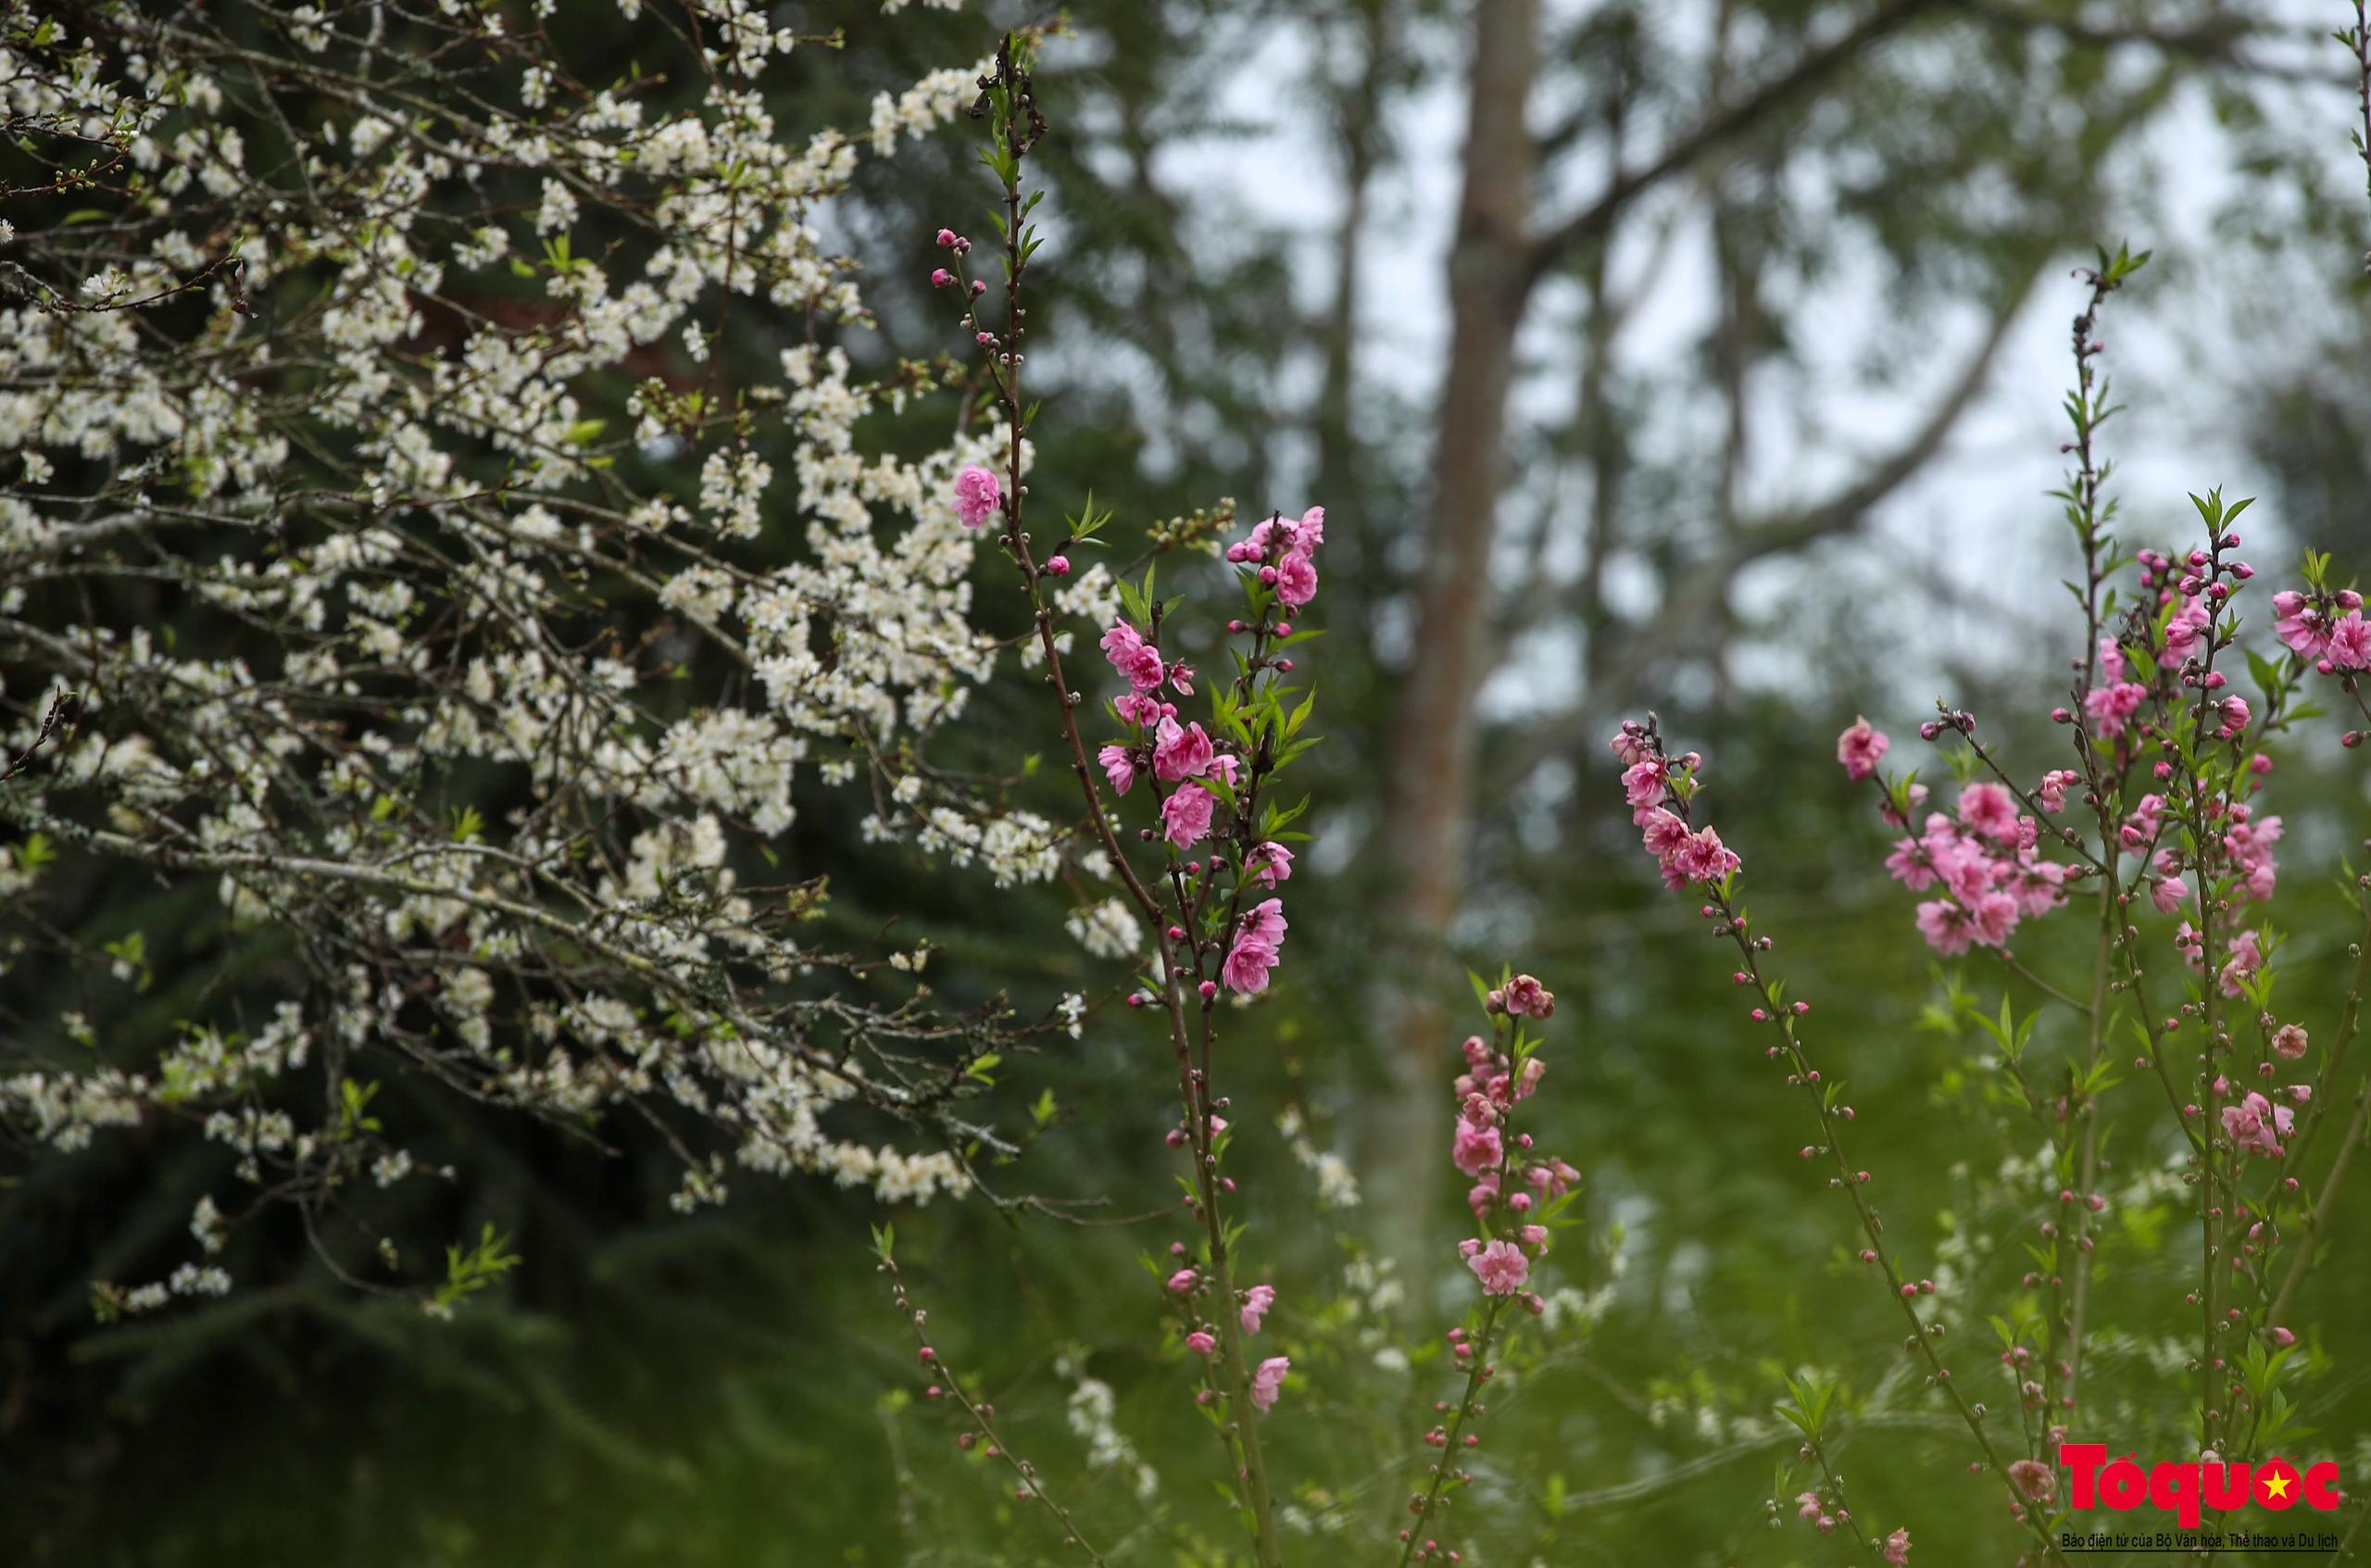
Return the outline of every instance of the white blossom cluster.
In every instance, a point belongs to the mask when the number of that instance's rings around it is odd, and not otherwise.
[[[0,0],[0,89],[19,160],[0,258],[0,985],[77,942],[39,913],[48,889],[130,873],[219,901],[221,940],[277,955],[249,975],[245,1022],[193,1012],[168,1047],[132,1060],[84,1025],[0,1013],[0,1124],[29,1143],[71,1150],[108,1129],[175,1120],[228,1147],[255,1192],[328,1209],[425,1171],[356,1098],[378,1075],[415,1069],[453,1091],[575,1124],[635,1112],[679,1139],[686,1204],[723,1198],[727,1159],[683,1142],[695,1123],[754,1171],[813,1171],[897,1200],[965,1188],[964,1069],[1016,1029],[1073,1029],[1076,1008],[1038,1024],[935,1011],[918,978],[928,949],[841,954],[800,941],[823,889],[756,878],[809,789],[868,789],[867,833],[979,866],[1001,885],[1055,873],[1058,831],[926,765],[926,744],[990,672],[996,647],[970,621],[972,545],[947,499],[955,472],[1002,445],[1001,430],[976,428],[917,460],[867,452],[858,423],[912,388],[872,385],[816,332],[865,320],[849,265],[826,251],[818,220],[860,156],[842,134],[781,135],[759,77],[801,42],[752,0],[687,0],[667,30],[642,19],[672,76],[579,84],[563,36],[509,31],[516,9],[464,0],[43,10]],[[875,112],[878,154],[949,119],[978,69],[939,71]],[[228,1286],[220,1267],[194,1262],[164,1284],[117,1293],[126,1309]],[[1135,927],[1104,909],[1082,929],[1098,952],[1135,947]],[[220,1250],[226,1220],[208,1196],[191,1223],[205,1256]],[[756,367],[720,351],[772,334],[785,345]],[[138,984],[148,960],[124,951],[113,972]]]

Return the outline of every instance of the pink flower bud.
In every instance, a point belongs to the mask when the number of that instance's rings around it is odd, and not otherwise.
[[[941,248],[951,248],[957,244],[957,236],[950,229],[943,228],[937,233],[935,242]]]
[[[1065,556],[1056,555],[1047,560],[1044,567],[1045,574],[1056,577],[1067,576],[1071,570],[1071,564]]]
[[[935,269],[931,275],[931,282],[935,287],[945,287],[951,283],[954,280],[951,274],[944,269]]]

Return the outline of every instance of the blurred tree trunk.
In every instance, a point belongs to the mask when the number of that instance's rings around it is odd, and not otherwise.
[[[1433,515],[1420,579],[1415,650],[1388,762],[1382,841],[1393,877],[1389,937],[1401,950],[1379,977],[1376,1022],[1391,1079],[1366,1159],[1379,1242],[1409,1270],[1422,1267],[1429,1203],[1447,1143],[1447,1022],[1441,1005],[1446,940],[1455,908],[1470,790],[1472,710],[1491,585],[1490,571],[1515,342],[1531,281],[1526,223],[1535,146],[1524,118],[1537,58],[1537,0],[1476,0],[1462,193],[1448,272],[1453,327],[1434,467]]]
[[[1441,395],[1410,669],[1385,759],[1380,847],[1389,883],[1370,1020],[1387,1081],[1367,1119],[1363,1160],[1377,1242],[1417,1280],[1430,1269],[1429,1212],[1447,1151],[1447,1070],[1455,1029],[1442,1004],[1456,989],[1449,950],[1474,802],[1474,701],[1501,636],[1490,583],[1518,337],[1536,285],[1550,273],[1574,270],[1597,307],[1582,351],[1594,358],[1581,403],[1593,450],[1619,459],[1622,436],[1607,407],[1605,376],[1618,321],[1608,311],[1605,263],[1616,229],[1642,195],[1704,171],[1849,72],[1877,45],[1923,16],[1947,10],[1938,0],[1875,0],[1839,31],[1738,83],[1716,47],[1697,91],[1700,111],[1634,163],[1625,156],[1627,77],[1589,98],[1570,124],[1536,137],[1525,122],[1542,50],[1538,0],[1474,0],[1462,189],[1448,272],[1453,332]],[[1981,346],[1969,374],[1894,461],[1808,518],[1753,531],[1739,560],[1801,547],[1856,521],[1936,451],[1988,367],[2005,320]],[[1596,197],[1569,212],[1534,216],[1534,174],[1541,157],[1594,126],[1612,148]],[[1599,474],[1586,589],[1595,596],[1623,464]],[[1688,582],[1686,612],[1697,625],[1724,615],[1736,566]],[[1729,369],[1739,377],[1752,352],[1751,302],[1727,296]],[[1600,602],[1583,613],[1597,633],[1611,621]],[[1633,687],[1645,671],[1628,658],[1617,673]],[[1729,432],[1728,460],[1742,454],[1742,426]],[[1587,660],[1601,662],[1600,637],[1589,636]],[[1742,385],[1731,385],[1732,406],[1742,418]],[[1725,536],[1743,529],[1731,515]]]

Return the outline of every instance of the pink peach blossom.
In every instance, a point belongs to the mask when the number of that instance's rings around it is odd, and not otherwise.
[[[1271,1410],[1276,1403],[1290,1365],[1289,1358],[1278,1356],[1262,1361],[1254,1373],[1250,1393],[1251,1401],[1261,1412]]]
[[[1098,754],[1098,761],[1104,770],[1115,793],[1124,795],[1130,792],[1136,776],[1134,757],[1128,747],[1110,743],[1101,747]]]
[[[1642,823],[1645,847],[1660,859],[1669,860],[1688,840],[1689,834],[1686,822],[1668,809],[1656,809]]]
[[[1261,841],[1245,856],[1243,868],[1246,878],[1260,887],[1271,888],[1289,879],[1292,873],[1293,852],[1285,845],[1273,841]]]
[[[1208,834],[1216,798],[1198,784],[1187,783],[1183,784],[1161,804],[1166,841],[1178,847],[1188,847]]]
[[[1245,1333],[1256,1335],[1260,1331],[1265,1315],[1274,1302],[1276,1292],[1273,1286],[1262,1284],[1251,1286],[1245,1293],[1239,1314],[1240,1323]]]
[[[1198,721],[1181,729],[1173,718],[1164,718],[1158,727],[1154,753],[1154,770],[1158,777],[1168,782],[1201,775],[1209,771],[1214,753],[1211,741]]]
[[[1864,717],[1856,717],[1856,722],[1839,734],[1837,749],[1837,760],[1845,768],[1849,779],[1855,781],[1865,779],[1873,773],[1889,747],[1889,737],[1873,728]]]
[[[1101,639],[1101,646],[1113,668],[1129,680],[1138,693],[1148,692],[1161,686],[1167,672],[1158,651],[1133,627],[1123,621],[1109,628]]]
[[[1279,600],[1287,607],[1298,608],[1312,600],[1318,591],[1318,573],[1310,557],[1297,550],[1287,552],[1277,563],[1276,591]]]
[[[1919,903],[1915,911],[1915,925],[1931,946],[1945,956],[1954,956],[1968,950],[1973,934],[1972,922],[1966,910],[1954,902],[1933,900]]]
[[[2219,974],[2220,988],[2227,997],[2236,997],[2241,995],[2243,982],[2262,968],[2264,961],[2257,934],[2254,930],[2242,930],[2232,939],[2226,961]]]
[[[1514,975],[1500,994],[1503,1010],[1511,1015],[1524,1016],[1543,1021],[1554,1014],[1555,997],[1534,977],[1526,973]]]
[[[1706,826],[1691,835],[1671,857],[1671,868],[1689,880],[1700,882],[1717,882],[1737,869],[1741,863],[1737,856],[1725,847],[1715,829]]]
[[[2147,697],[2147,688],[2138,684],[2126,682],[2114,685],[2095,688],[2085,697],[2085,710],[2093,722],[2094,732],[2102,738],[2113,739],[2122,735],[2131,716]]]
[[[1504,1155],[1501,1135],[1496,1125],[1481,1126],[1461,1117],[1457,1121],[1453,1143],[1452,1160],[1457,1169],[1469,1177],[1479,1177],[1484,1172],[1497,1169],[1502,1162]]]
[[[1958,811],[1962,822],[1976,833],[1997,839],[2013,838],[2017,831],[2017,813],[2014,799],[2003,786],[1994,782],[1979,782],[1965,785],[1960,797]]]
[[[2294,1113],[2287,1107],[2274,1107],[2262,1094],[2250,1092],[2239,1104],[2224,1108],[2220,1116],[2226,1133],[2240,1149],[2271,1158],[2280,1158],[2286,1152],[2278,1140],[2291,1133]]]
[[[1649,758],[1626,769],[1622,776],[1626,799],[1634,812],[1634,821],[1643,825],[1645,815],[1660,807],[1664,796],[1664,767],[1659,759]]]
[[[978,529],[998,508],[1001,499],[1000,483],[995,474],[984,467],[973,465],[962,469],[954,484],[955,506],[959,521],[967,529]]]
[[[2365,623],[2359,610],[2350,610],[2331,631],[2327,655],[2333,665],[2341,670],[2359,671],[2371,668],[2371,624]]]
[[[1511,1296],[1521,1288],[1528,1278],[1530,1261],[1519,1247],[1504,1239],[1494,1239],[1467,1260],[1468,1265],[1479,1280],[1486,1294],[1492,1296]]]
[[[2192,595],[2186,600],[2184,608],[2169,619],[2164,637],[2165,653],[2176,662],[2192,656],[2212,621],[2212,610],[2202,597]]]
[[[2283,644],[2309,659],[2318,659],[2329,650],[2331,624],[2326,612],[2304,595],[2291,590],[2275,594],[2273,603],[2277,617],[2275,631]]]
[[[1238,993],[1254,994],[1266,988],[1270,971],[1280,962],[1280,944],[1288,926],[1279,899],[1270,898],[1254,907],[1242,919],[1234,944],[1222,968],[1222,980]]]

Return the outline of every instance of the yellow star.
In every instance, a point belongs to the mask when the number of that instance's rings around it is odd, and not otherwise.
[[[2290,1476],[2276,1474],[2267,1478],[2264,1484],[2266,1492],[2271,1499],[2277,1500],[2285,1500],[2290,1483]]]

